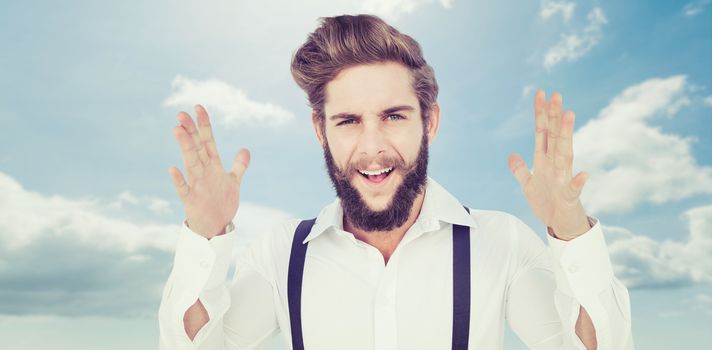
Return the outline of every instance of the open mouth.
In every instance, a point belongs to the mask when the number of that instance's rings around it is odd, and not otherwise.
[[[393,170],[393,167],[392,167],[371,171],[367,170],[358,170],[360,174],[370,182],[375,183],[380,183],[386,180]]]

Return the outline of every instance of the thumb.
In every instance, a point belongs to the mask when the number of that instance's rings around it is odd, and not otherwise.
[[[508,165],[511,171],[522,188],[527,183],[531,175],[531,174],[525,162],[520,155],[516,154],[511,154],[508,159]]]
[[[584,186],[588,179],[588,173],[581,171],[583,172],[580,172],[571,180],[570,185],[571,190],[573,191],[576,196],[579,196]]]
[[[236,180],[239,185],[245,172],[249,165],[250,161],[250,153],[248,149],[242,148],[237,154],[233,162],[232,168],[229,174]]]

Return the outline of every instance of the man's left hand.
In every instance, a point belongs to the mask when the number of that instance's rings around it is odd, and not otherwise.
[[[522,157],[517,154],[510,155],[508,161],[509,167],[519,183],[530,207],[536,216],[551,229],[557,238],[564,240],[571,240],[590,230],[587,216],[580,200],[581,191],[588,178],[587,172],[580,172],[572,178],[573,148],[572,138],[575,116],[572,111],[562,112],[562,96],[555,92],[547,103],[544,91],[540,90],[535,94],[534,105],[536,130],[533,168],[531,173]]]

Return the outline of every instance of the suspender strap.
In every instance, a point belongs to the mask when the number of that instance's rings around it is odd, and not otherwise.
[[[471,293],[470,289],[471,285],[470,262],[470,236],[469,227],[455,224],[453,226],[453,317],[452,350],[467,350],[468,348],[470,321],[470,299]],[[469,208],[465,208],[469,214]]]
[[[470,234],[469,227],[453,224],[453,317],[452,350],[467,350],[469,341],[471,281],[470,264]],[[307,243],[301,244],[309,233],[316,219],[302,221],[297,227],[292,244],[288,270],[288,298],[292,343],[293,350],[304,350],[301,316],[302,283],[307,247]],[[465,208],[469,214],[469,209]]]
[[[307,248],[307,243],[301,244],[309,233],[316,219],[302,221],[298,226],[295,233],[292,244],[288,270],[288,302],[293,350],[304,350],[301,317],[301,307],[302,285],[304,266]]]

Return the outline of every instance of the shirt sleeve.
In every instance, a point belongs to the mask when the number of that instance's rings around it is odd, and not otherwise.
[[[534,232],[525,224],[518,222],[515,236],[517,249],[513,263],[517,267],[507,292],[507,318],[513,330],[528,347],[534,349],[586,349],[574,331],[579,314],[579,306],[587,310],[596,331],[598,349],[633,349],[629,296],[626,287],[614,276],[600,224],[594,218],[594,224],[588,232],[570,241],[563,241],[548,235],[549,245],[548,250]]]
[[[257,273],[251,258],[260,253],[251,248],[237,264],[235,277],[231,283],[225,282],[230,263],[236,235],[232,222],[224,234],[208,239],[190,230],[184,222],[177,244],[173,268],[165,286],[159,311],[160,349],[234,349],[251,348],[255,345],[267,340],[276,329],[271,295],[272,287],[263,274]],[[209,321],[201,328],[192,341],[188,338],[183,325],[183,317],[188,308],[199,299],[209,315]],[[255,320],[252,324],[246,320]]]

